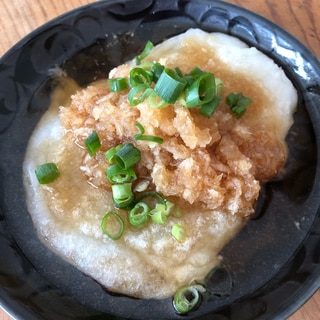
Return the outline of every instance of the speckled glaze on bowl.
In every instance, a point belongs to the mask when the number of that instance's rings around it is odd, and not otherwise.
[[[304,303],[320,286],[320,267],[319,168],[318,157],[320,130],[320,64],[310,51],[289,34],[269,21],[247,10],[219,1],[162,0],[124,1],[98,1],[73,11],[49,22],[26,37],[0,59],[0,236],[0,304],[16,319],[86,320],[99,319],[194,319],[226,320],[285,319]],[[219,298],[212,297],[203,301],[200,308],[186,316],[181,317],[173,311],[171,299],[155,300],[141,300],[110,293],[90,278],[56,256],[39,242],[26,207],[22,178],[22,164],[28,140],[36,124],[50,103],[50,93],[56,85],[49,70],[59,65],[81,85],[106,76],[111,68],[135,56],[149,39],[157,44],[164,39],[194,27],[231,34],[258,48],[272,58],[283,68],[298,90],[299,102],[294,124],[287,137],[290,153],[283,175],[263,186],[255,217],[222,252],[225,264],[232,273],[234,285],[231,295]]]

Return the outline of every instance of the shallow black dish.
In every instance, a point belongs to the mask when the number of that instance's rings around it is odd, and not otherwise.
[[[172,308],[171,299],[159,300],[141,300],[110,294],[94,281],[57,257],[39,242],[26,208],[22,178],[22,164],[28,140],[36,124],[50,103],[50,93],[55,85],[48,71],[59,65],[81,85],[106,76],[110,68],[130,59],[140,52],[147,40],[157,43],[164,39],[194,27],[231,34],[260,49],[277,62],[285,71],[299,92],[299,103],[294,124],[287,138],[290,150],[290,157],[282,176],[264,186],[257,207],[256,217],[223,251],[224,261],[232,273],[234,288],[230,296],[203,301],[201,307],[182,319],[238,320],[253,319],[285,319],[302,305],[320,286],[320,199],[318,195],[319,177],[318,155],[320,131],[320,64],[310,51],[290,35],[272,23],[244,9],[218,1],[157,0],[131,1],[114,1],[97,2],[70,12],[48,23],[35,31],[12,48],[0,61],[0,230],[0,304],[18,319],[181,319]]]

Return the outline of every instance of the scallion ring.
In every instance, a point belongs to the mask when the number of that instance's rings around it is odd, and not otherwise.
[[[113,164],[106,169],[106,174],[109,182],[113,184],[120,184],[134,181],[137,177],[135,172],[133,168],[131,167],[124,169],[117,164]]]
[[[101,143],[98,135],[96,131],[94,130],[87,138],[85,141],[85,145],[88,152],[91,157],[93,157],[100,148],[101,147]]]
[[[161,207],[158,206],[161,204],[157,204],[155,208],[150,211],[150,216],[153,222],[157,224],[165,224],[168,218],[168,216],[164,210],[163,211]]]
[[[215,85],[215,81],[214,76],[210,73],[205,73],[197,78],[186,90],[186,104],[188,108],[195,108],[209,102],[214,98],[216,90]]]
[[[129,86],[132,88],[141,85],[147,85],[149,88],[151,84],[153,79],[151,73],[141,68],[133,68],[130,72],[128,80],[129,84]]]
[[[173,300],[173,305],[175,310],[180,314],[186,314],[195,308],[199,303],[201,299],[201,296],[199,292],[195,286],[185,286],[178,290],[175,294]]]
[[[149,216],[150,208],[146,203],[142,202],[137,202],[134,207],[130,210],[129,215],[129,220],[130,224],[137,227],[141,227],[147,223]]]
[[[134,200],[134,194],[132,190],[132,183],[125,183],[121,184],[113,184],[112,187],[112,195],[114,203],[115,208],[127,208]]]
[[[126,169],[133,166],[134,165],[141,160],[141,153],[139,149],[135,147],[132,143],[128,143],[123,145],[120,149],[116,151],[112,158],[121,168]]]
[[[191,70],[191,72],[186,76],[192,76],[192,77],[194,80],[204,75],[205,74],[207,73],[201,69],[200,68],[196,66],[197,67],[193,67],[195,68]]]
[[[136,124],[135,122],[135,126],[139,129],[141,135],[143,135],[145,132],[145,130],[142,124],[138,122]]]
[[[160,109],[167,107],[169,104],[169,103],[160,98],[153,90],[148,97],[148,101],[149,105],[151,108]]]
[[[55,163],[46,163],[39,166],[35,169],[35,174],[37,179],[40,184],[47,184],[52,182],[57,179],[60,175],[59,169]]]
[[[242,93],[230,93],[226,98],[226,102],[232,112],[236,118],[240,118],[246,111],[248,106],[252,103],[252,99],[249,98],[244,96]]]
[[[210,118],[215,111],[219,105],[222,99],[218,96],[214,96],[214,98],[209,102],[200,106],[200,114],[208,118]]]
[[[172,226],[171,233],[176,240],[180,241],[184,241],[186,237],[186,232],[184,227],[176,223]]]
[[[150,70],[151,70],[151,71],[153,75],[153,79],[154,83],[156,83],[160,77],[160,76],[163,71],[165,67],[159,63],[157,62],[158,63],[154,63]]]
[[[150,53],[154,46],[152,42],[151,41],[147,41],[147,42],[143,50],[140,54],[141,55],[136,56],[135,60],[137,65],[141,64],[141,61],[147,57]]]
[[[185,88],[186,84],[186,81],[182,78],[173,70],[165,67],[159,78],[154,88],[154,91],[161,99],[170,104],[175,103],[177,99],[181,93]]]
[[[134,140],[140,140],[152,142],[162,144],[163,142],[163,138],[157,136],[151,135],[144,135],[145,130],[141,123],[136,123],[135,125],[140,131],[140,133],[133,136]]]
[[[135,106],[141,103],[151,94],[153,90],[146,84],[140,84],[142,85],[138,85],[131,88],[128,94],[128,100],[130,104],[130,105]]]
[[[139,134],[134,136],[134,140],[138,140],[147,141],[155,143],[162,144],[163,142],[163,138],[155,136],[149,135],[141,135]]]
[[[141,68],[149,72],[152,77],[153,75],[152,71],[151,71],[154,64],[154,62],[148,61],[146,61],[139,65],[139,68]]]
[[[118,150],[120,150],[123,146],[123,144],[120,144],[115,147],[113,147],[109,149],[105,152],[105,156],[107,160],[110,163],[108,164],[113,164],[115,163],[114,156]]]
[[[172,202],[167,201],[163,204],[164,203],[157,203],[154,208],[154,209],[151,210],[149,214],[153,222],[159,224],[165,224],[169,216],[174,205]]]
[[[113,79],[109,79],[108,81],[109,87],[111,92],[117,92],[122,91],[127,89],[128,87],[127,79],[125,78],[115,78]]]
[[[152,197],[153,197],[160,201],[163,205],[167,206],[167,202],[166,199],[159,193],[154,191],[152,192],[147,192],[139,196],[136,200],[136,202],[139,202],[147,198]]]
[[[109,211],[103,218],[101,224],[102,232],[107,235],[107,236],[113,240],[117,240],[120,239],[124,231],[124,222],[122,218],[114,211]]]
[[[215,79],[216,95],[220,97],[220,95],[221,97],[224,89],[224,85],[222,81],[220,79],[216,78]]]

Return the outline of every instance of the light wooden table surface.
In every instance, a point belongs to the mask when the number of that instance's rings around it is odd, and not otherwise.
[[[239,5],[256,12],[273,21],[284,28],[306,45],[316,56],[320,57],[320,0],[229,0],[228,2]],[[92,0],[0,0],[0,57],[13,45],[32,30],[53,18],[65,12],[77,7],[93,2]],[[320,290],[299,310],[288,319],[292,320],[320,320]],[[10,320],[13,319],[0,309],[0,320]]]

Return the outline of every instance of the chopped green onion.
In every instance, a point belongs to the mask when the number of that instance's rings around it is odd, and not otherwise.
[[[133,68],[130,72],[129,78],[128,81],[131,88],[141,85],[147,85],[147,87],[150,87],[151,84],[153,79],[152,74],[145,70],[141,68]]]
[[[230,93],[226,98],[226,102],[229,107],[231,111],[235,116],[237,118],[241,117],[246,111],[248,106],[252,103],[252,99],[249,98],[242,95],[244,94],[240,93]]]
[[[96,131],[93,131],[85,141],[85,145],[90,156],[93,157],[98,150],[100,149],[101,143],[98,135]]]
[[[55,163],[46,163],[39,166],[35,169],[35,174],[39,183],[42,184],[47,184],[52,182],[57,179],[60,175],[60,173]]]
[[[180,104],[188,108],[199,108],[202,115],[209,119],[220,104],[224,86],[222,81],[214,77],[212,73],[201,70],[199,67],[195,67],[190,73],[183,75],[182,71],[177,67],[174,69],[167,68],[158,62],[144,62],[142,65],[141,62],[149,53],[154,46],[149,40],[142,53],[136,57],[136,64],[141,66],[132,69],[128,78],[128,83],[125,78],[110,79],[110,91],[118,91],[126,89],[129,83],[130,89],[128,96],[129,105],[135,106],[143,102],[147,99],[150,107],[155,108],[163,108],[175,103],[178,100]],[[237,94],[233,93],[226,98],[226,102],[233,114],[238,118],[246,111],[247,107],[252,101],[252,100],[243,96],[242,93]],[[140,140],[149,140],[151,136],[135,135]],[[153,142],[161,143],[158,140]]]
[[[185,228],[178,224],[174,224],[172,227],[171,232],[174,238],[179,241],[184,241],[186,237],[186,233]]]
[[[185,107],[187,107],[186,101],[185,98],[185,92],[182,92],[178,98],[179,99],[177,99],[180,104]]]
[[[155,108],[159,109],[167,107],[169,104],[165,101],[160,98],[153,90],[150,95],[148,97],[148,101],[149,105],[151,108]]]
[[[130,183],[125,183],[123,184],[116,184],[112,185],[112,194],[115,208],[120,208],[120,209],[124,208],[128,208],[130,205],[134,200],[134,195],[132,191],[132,184]]]
[[[206,74],[206,72],[202,70],[198,67],[196,66],[188,75],[193,77],[193,79],[196,79],[201,76],[205,74]]]
[[[138,85],[131,88],[128,94],[128,100],[130,104],[130,105],[135,106],[143,102],[153,91],[147,84],[140,84],[142,85]]]
[[[112,92],[117,92],[125,90],[129,87],[128,86],[126,78],[115,78],[113,79],[109,79],[108,81],[111,93]]]
[[[108,236],[110,238],[114,240],[119,240],[122,235],[124,231],[124,222],[122,218],[115,212],[113,211],[109,211],[104,217],[101,224],[102,232]]]
[[[135,126],[139,129],[141,135],[143,135],[145,132],[145,130],[142,124],[138,122],[136,124],[135,122]]]
[[[160,76],[162,73],[165,67],[159,63],[154,63],[153,66],[152,66],[150,71],[152,72],[153,76],[153,81],[156,83],[160,77]]]
[[[140,133],[133,136],[134,140],[139,140],[148,141],[161,144],[163,143],[163,139],[160,137],[159,137],[152,135],[144,135],[145,130],[141,123],[136,123],[135,126],[137,126],[140,131]]]
[[[198,67],[196,67],[188,74],[184,75],[184,78],[187,82],[187,87],[189,87],[201,76],[205,74],[206,74],[206,72],[202,70]]]
[[[159,78],[154,88],[154,91],[161,99],[170,104],[175,103],[175,102],[181,93],[184,89],[186,85],[186,81],[182,78],[173,70],[165,67]]]
[[[150,215],[152,219],[153,222],[157,224],[165,224],[168,218],[168,216],[166,210],[163,210],[163,205],[161,204],[156,204],[155,208],[150,211]]]
[[[141,68],[149,72],[151,76],[153,76],[153,72],[151,70],[154,64],[154,62],[148,61],[144,62],[142,63],[144,64],[140,64],[139,67],[140,68]]]
[[[134,198],[134,194],[132,190],[132,183],[125,183],[121,184],[116,184],[112,185],[112,195],[115,207],[120,208],[126,208],[133,202]]]
[[[154,46],[152,42],[151,41],[147,41],[147,42],[143,50],[140,55],[136,56],[136,63],[137,65],[141,64],[141,61],[147,57],[153,48]]]
[[[162,224],[166,223],[166,222],[174,205],[172,202],[167,201],[164,203],[160,203],[156,204],[155,208],[150,211],[150,213],[149,213],[151,217],[153,222],[158,224]]]
[[[215,96],[211,101],[207,103],[200,106],[200,114],[208,118],[210,118],[215,111],[219,105],[222,99],[218,96]]]
[[[165,203],[165,207],[168,213],[168,216],[171,212],[171,211],[175,209],[176,208],[174,204],[175,203],[173,203],[170,201],[166,200]]]
[[[186,314],[190,311],[194,309],[199,304],[201,297],[199,293],[199,292],[195,286],[185,286],[178,290],[175,294],[173,300],[173,305],[176,311],[180,314]]]
[[[168,202],[166,201],[160,193],[156,192],[149,192],[145,193],[139,196],[136,200],[138,202],[139,202],[145,199],[150,197],[154,197],[158,199],[163,205],[167,205]]]
[[[126,169],[133,166],[135,164],[140,161],[141,157],[141,153],[139,149],[135,147],[132,143],[128,143],[123,145],[120,149],[116,151],[112,158],[121,168]]]
[[[107,160],[110,163],[108,164],[113,164],[115,163],[114,156],[118,150],[120,150],[123,146],[123,144],[120,144],[115,147],[113,147],[107,150],[105,154],[105,156]]]
[[[223,82],[220,79],[216,78],[215,79],[216,95],[220,97],[221,96],[223,92],[224,86]]]
[[[178,67],[177,67],[174,69],[176,73],[179,77],[183,78],[183,74],[180,68]]]
[[[186,104],[188,108],[194,108],[200,106],[209,102],[214,98],[216,90],[214,76],[210,73],[204,73],[204,74],[198,77],[186,90]]]
[[[150,208],[146,203],[142,202],[137,202],[134,207],[130,210],[129,215],[129,221],[131,225],[135,226],[140,227],[146,224],[148,220],[149,216]]]
[[[124,169],[117,164],[113,164],[107,168],[106,173],[108,180],[113,184],[120,184],[134,181],[137,177],[135,172],[133,168],[129,167],[128,169]]]

